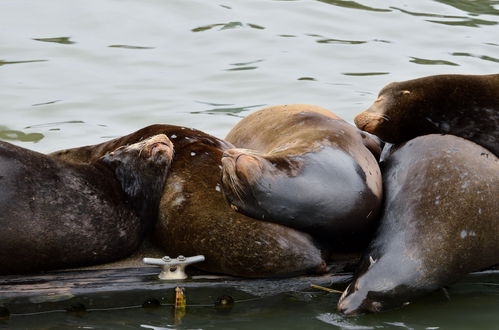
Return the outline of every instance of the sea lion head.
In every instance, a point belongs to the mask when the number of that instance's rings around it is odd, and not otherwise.
[[[113,151],[107,153],[98,160],[111,168],[130,202],[132,207],[141,218],[148,221],[153,221],[157,215],[157,209],[168,171],[172,161],[174,153],[173,145],[166,135],[160,134],[148,138],[136,143],[120,147]]]
[[[276,222],[287,222],[294,219],[294,215],[302,205],[298,203],[289,203],[296,200],[296,189],[302,191],[303,180],[294,180],[301,171],[301,160],[297,157],[290,157],[284,156],[277,150],[270,153],[263,153],[253,150],[237,148],[224,151],[222,158],[222,189],[227,200],[233,209],[250,217],[263,220],[272,219]],[[305,201],[301,204],[305,204],[309,201]]]
[[[388,142],[396,144],[409,140],[417,136],[429,134],[437,132],[442,133],[449,133],[449,129],[453,124],[451,117],[462,108],[472,108],[481,102],[469,91],[474,89],[466,83],[462,75],[437,75],[410,80],[390,83],[382,88],[373,104],[366,110],[355,117],[354,121],[358,128],[373,134]]]
[[[377,279],[374,279],[369,276],[361,276],[355,278],[353,282],[349,284],[343,293],[338,303],[338,311],[347,315],[355,315],[374,312],[378,312],[384,309],[386,304],[385,297],[387,292],[392,291],[387,286],[388,283],[383,283]],[[373,259],[372,262],[376,262]],[[370,280],[374,282],[369,282]]]
[[[232,208],[254,217],[261,218],[265,217],[266,212],[259,207],[254,195],[252,187],[262,186],[265,177],[271,175],[275,170],[274,166],[257,151],[246,149],[236,148],[227,150],[222,154],[222,184],[225,196]]]
[[[417,263],[408,258],[402,263],[394,263],[390,257],[378,258],[371,255],[365,255],[362,260],[352,282],[345,290],[339,300],[338,305],[339,312],[348,315],[354,315],[377,312],[402,306],[408,304],[411,299],[425,292],[438,288],[433,286],[429,279],[426,283],[423,279],[425,274],[420,273]]]
[[[379,93],[378,97],[368,109],[357,115],[354,119],[356,126],[362,130],[373,134],[379,137],[386,142],[395,143],[403,141],[407,139],[407,132],[403,129],[398,128],[408,126],[404,121],[408,120],[410,121],[409,117],[413,115],[414,109],[412,109],[417,102],[420,94],[415,89],[398,82],[394,82],[385,86]]]

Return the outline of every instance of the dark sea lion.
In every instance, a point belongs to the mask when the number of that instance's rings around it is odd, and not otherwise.
[[[400,143],[422,135],[436,133],[451,134],[465,138],[483,146],[499,157],[499,73],[489,75],[438,75],[400,82],[390,83],[381,90],[377,99],[370,108],[356,116],[355,123],[361,129],[376,135],[386,142],[395,143]]]
[[[470,141],[451,135],[428,135],[413,139],[394,151],[385,162],[383,171],[385,200],[379,229],[363,258],[352,282],[339,301],[338,309],[345,314],[354,314],[379,311],[400,306],[413,300],[417,297],[453,283],[467,273],[484,269],[499,263],[499,159],[488,150]]]
[[[56,155],[75,162],[88,162],[121,145],[135,142],[155,134],[165,134],[173,141],[175,153],[161,201],[159,219],[154,232],[154,238],[163,248],[166,254],[173,257],[180,255],[188,256],[201,254],[205,255],[205,262],[193,265],[205,271],[247,277],[286,276],[309,272],[321,272],[325,270],[325,265],[319,249],[309,235],[287,227],[250,218],[233,211],[225,201],[221,189],[221,160],[223,151],[233,147],[231,144],[197,130],[171,125],[152,125],[129,135],[98,145],[61,151]]]
[[[285,105],[266,108],[251,114],[239,122],[225,138],[239,148],[224,151],[223,164],[223,191],[230,204],[240,212],[252,217],[281,224],[324,237],[334,243],[334,248],[346,251],[365,247],[361,242],[366,243],[381,202],[382,194],[382,179],[375,155],[379,156],[380,149],[375,140],[327,110],[316,106],[304,105]]]
[[[42,271],[52,269],[82,266],[112,261],[128,255],[134,251],[155,222],[160,198],[167,172],[173,156],[172,144],[165,135],[157,135],[138,143],[114,149],[88,164],[73,164],[60,160],[4,142],[0,142],[0,248],[0,274],[9,274]]]

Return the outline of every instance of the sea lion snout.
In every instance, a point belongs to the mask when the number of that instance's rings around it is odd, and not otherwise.
[[[170,155],[171,157],[172,153],[172,150],[173,148],[167,144],[163,142],[157,142],[150,147],[151,156],[153,157],[161,154]]]
[[[370,312],[378,312],[383,309],[383,305],[381,302],[369,299],[365,292],[356,289],[356,283],[354,282],[347,287],[342,295],[339,300],[338,305],[338,310],[341,314],[352,316]]]
[[[163,157],[170,161],[173,158],[174,148],[173,144],[167,136],[163,134],[159,134],[150,138],[146,140],[142,151],[146,151],[149,158],[157,159]]]
[[[350,315],[354,314],[355,309],[353,308],[350,294],[352,293],[354,283],[352,281],[345,289],[341,296],[340,296],[337,308],[339,312],[346,315]]]
[[[228,171],[232,171],[239,179],[242,179],[248,182],[251,182],[255,180],[255,175],[261,174],[261,162],[257,156],[252,155],[251,151],[244,149],[231,149],[225,151],[222,156],[222,161],[224,172]]]
[[[352,309],[348,301],[349,300],[341,300],[338,305],[338,311],[341,313],[345,315],[355,315],[354,310],[355,309]]]
[[[153,163],[166,163],[170,164],[173,158],[174,152],[173,144],[167,136],[163,134],[158,134],[141,141],[125,146],[120,147],[114,151],[108,153],[103,157],[109,161],[116,161],[122,158],[132,157],[133,158],[137,157],[143,161],[149,161]]]
[[[354,122],[357,127],[362,130],[372,134],[376,134],[376,131],[379,125],[385,121],[386,121],[386,117],[372,109],[372,107],[359,114],[354,118]]]
[[[355,301],[352,301],[352,296],[347,294],[348,288],[347,289],[342,296],[338,304],[338,311],[343,314],[346,315],[357,315],[358,313],[358,304],[355,303]]]

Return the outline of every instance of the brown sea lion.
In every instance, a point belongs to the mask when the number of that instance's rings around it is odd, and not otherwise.
[[[75,162],[88,162],[121,145],[135,142],[155,134],[165,134],[174,142],[175,154],[160,204],[159,219],[154,232],[154,238],[164,249],[166,254],[173,256],[181,254],[187,256],[201,254],[205,255],[205,261],[194,266],[206,271],[246,277],[286,276],[309,272],[321,272],[325,270],[325,265],[319,249],[309,235],[290,228],[253,219],[233,211],[225,201],[221,189],[221,160],[223,151],[233,147],[231,144],[197,130],[171,125],[152,125],[129,135],[98,145],[57,152],[57,156]]]
[[[499,157],[499,73],[489,75],[438,75],[400,82],[390,83],[381,90],[377,99],[371,107],[355,117],[355,124],[361,129],[376,135],[386,142],[395,143],[400,143],[421,135],[436,133],[451,134],[465,138],[483,146]]]
[[[224,151],[223,164],[223,191],[230,204],[240,212],[252,217],[289,226],[323,237],[334,243],[334,249],[347,251],[365,248],[380,206],[382,195],[382,180],[376,157],[380,151],[378,144],[366,134],[322,107],[306,105],[285,105],[265,108],[242,119],[225,138],[239,148]]]
[[[160,198],[167,172],[173,156],[172,144],[165,135],[157,135],[136,144],[113,149],[88,164],[72,164],[4,142],[0,142],[0,238],[0,274],[13,274],[81,266],[107,262],[127,256],[134,251],[155,222]]]
[[[488,150],[470,141],[451,135],[426,135],[409,141],[395,150],[385,162],[383,171],[385,200],[379,229],[363,258],[352,282],[339,301],[338,309],[345,314],[354,314],[379,311],[400,306],[420,296],[452,283],[468,273],[481,270],[499,263],[499,159]]]

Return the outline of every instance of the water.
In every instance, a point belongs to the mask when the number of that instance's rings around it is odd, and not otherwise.
[[[262,106],[289,103],[313,103],[330,109],[349,121],[374,100],[378,90],[388,82],[441,73],[462,73],[485,74],[499,71],[499,1],[404,1],[386,0],[357,2],[336,0],[312,1],[191,1],[124,1],[120,0],[50,1],[3,0],[0,4],[0,98],[2,102],[0,126],[0,138],[42,152],[97,142],[128,133],[151,123],[167,123],[191,126],[223,138],[239,118]]]
[[[213,1],[105,0],[70,1],[56,0],[2,0],[0,4],[0,139],[42,152],[95,143],[131,132],[152,123],[167,123],[194,127],[222,138],[240,118],[263,106],[290,103],[309,103],[325,106],[352,123],[354,115],[369,106],[379,90],[388,82],[444,73],[486,74],[499,72],[499,1],[436,0],[406,1],[384,0],[363,1],[327,0],[278,1],[262,0]],[[276,308],[289,308],[290,312],[271,311],[256,303],[257,311],[236,313],[220,320],[201,308],[187,314],[186,328],[229,328],[277,327],[340,328],[353,329],[357,326],[396,327],[407,324],[414,328],[472,326],[478,321],[483,328],[499,327],[499,298],[496,286],[463,295],[461,300],[429,306],[411,307],[397,312],[362,318],[345,324],[334,311],[334,299],[323,299],[320,304],[289,304],[286,299],[275,303]],[[164,327],[171,323],[161,311],[145,314],[140,309],[123,312],[92,312],[80,319],[80,325],[88,321],[94,327],[130,317],[146,324]],[[62,322],[57,313],[41,317]]]
[[[348,330],[383,329],[497,329],[499,322],[498,308],[499,304],[499,272],[468,276],[465,280],[449,288],[447,294],[441,291],[437,292],[401,309],[375,314],[352,317],[346,317],[334,312],[339,295],[310,289],[305,291],[260,297],[226,289],[186,288],[187,307],[184,315],[178,314],[176,318],[172,307],[173,297],[170,292],[159,293],[162,306],[150,308],[141,307],[142,300],[136,300],[137,304],[130,303],[130,307],[102,310],[89,310],[85,312],[72,312],[56,311],[49,313],[26,315],[12,315],[8,321],[0,321],[0,328],[25,329],[39,328],[48,329],[78,328],[83,329],[222,329],[341,329]],[[218,296],[231,294],[235,301],[232,308],[223,310],[215,308],[214,302]]]

